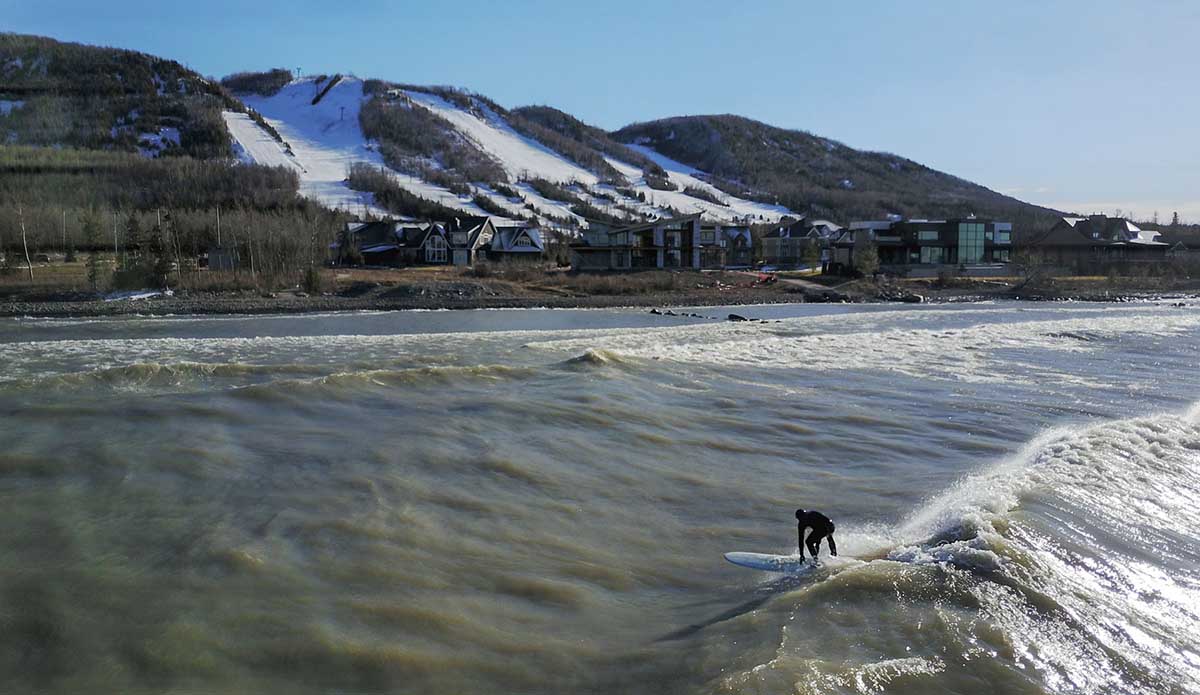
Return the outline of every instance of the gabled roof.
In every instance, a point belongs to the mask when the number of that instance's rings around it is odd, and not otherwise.
[[[651,229],[658,226],[673,225],[694,221],[700,218],[702,214],[698,212],[692,214],[670,218],[662,218],[653,221],[638,223],[623,227],[610,230],[608,234],[615,234],[634,231],[641,231]]]
[[[545,251],[539,229],[531,227],[518,225],[512,226],[496,227],[496,232],[493,236],[490,250],[498,252],[527,253],[540,253]],[[520,246],[516,243],[524,236],[531,241],[531,246]]]
[[[447,234],[451,234],[464,232],[468,233],[467,248],[475,248],[481,243],[490,243],[490,239],[481,239],[486,232],[494,237],[495,224],[491,217],[481,216],[462,216],[453,218],[446,227]]]
[[[1130,221],[1122,218],[1111,218],[1104,215],[1092,215],[1086,218],[1074,217],[1062,217],[1055,227],[1061,229],[1069,228],[1076,232],[1089,242],[1094,243],[1151,246],[1165,246],[1165,243],[1157,240],[1161,233],[1151,230],[1143,230]]]

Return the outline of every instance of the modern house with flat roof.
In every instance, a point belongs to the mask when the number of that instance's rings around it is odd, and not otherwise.
[[[579,270],[625,270],[682,268],[697,269],[722,268],[728,266],[749,266],[753,261],[753,246],[749,227],[703,222],[699,213],[662,219],[612,229],[596,224],[584,233],[580,242],[572,245],[572,265]]]
[[[881,268],[885,271],[904,272],[920,269],[936,271],[939,267],[949,265],[963,267],[993,266],[1010,262],[1014,243],[1012,223],[975,218],[944,220],[928,220],[922,219],[852,222],[833,244],[833,265],[835,269],[853,270],[853,252],[856,244],[875,243]]]

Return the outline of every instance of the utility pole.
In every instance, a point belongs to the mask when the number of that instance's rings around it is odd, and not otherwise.
[[[219,205],[216,209],[216,223],[217,245],[217,249],[222,248],[221,240],[220,223],[220,210]]]
[[[62,212],[62,249],[65,257],[66,251],[66,213],[65,208]]]
[[[117,224],[117,213],[114,209],[113,214],[113,227],[114,249],[114,264],[116,264],[119,256],[119,250]]]

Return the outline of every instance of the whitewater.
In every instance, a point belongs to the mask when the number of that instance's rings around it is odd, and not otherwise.
[[[705,318],[653,315],[643,310],[376,312],[298,316],[0,320],[0,500],[7,520],[0,541],[0,678],[6,692],[940,693],[1200,693],[1200,304],[1143,303],[1115,305],[1005,303],[953,306],[769,306],[695,310]],[[794,508],[817,508],[836,520],[840,558],[798,578],[753,571],[723,561],[725,551],[795,552]],[[724,322],[729,310],[763,321]]]

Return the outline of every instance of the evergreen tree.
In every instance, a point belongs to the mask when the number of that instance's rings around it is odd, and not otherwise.
[[[810,269],[814,269],[818,267],[820,263],[820,250],[818,241],[810,238],[806,240],[803,255],[803,260]]]
[[[1179,213],[1177,211],[1173,213],[1171,224],[1172,227],[1179,227],[1180,223]]]
[[[854,268],[864,276],[869,276],[873,275],[878,271],[880,264],[877,247],[874,241],[867,238],[863,238],[855,245],[852,256],[852,261]],[[858,233],[865,236],[867,230],[862,230]]]

